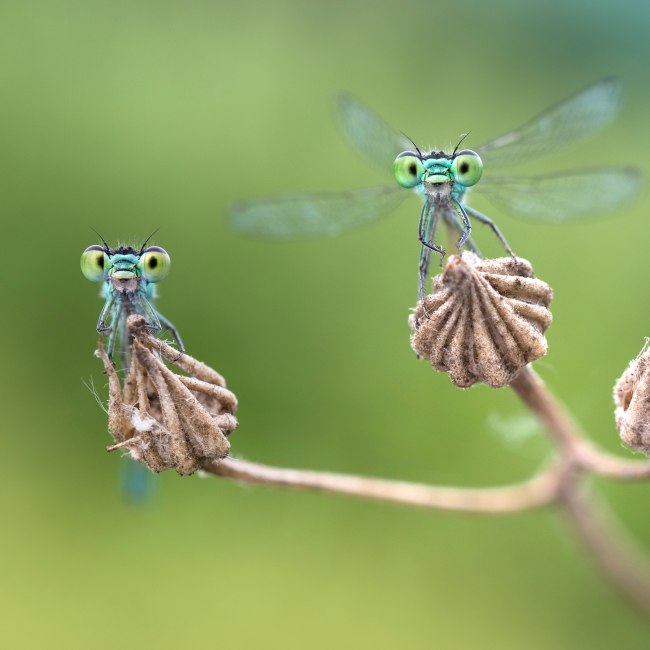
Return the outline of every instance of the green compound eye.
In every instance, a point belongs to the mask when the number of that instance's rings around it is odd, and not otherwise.
[[[168,274],[170,269],[171,261],[169,256],[163,248],[154,246],[146,249],[139,260],[138,265],[142,272],[145,279],[150,282],[158,282],[165,278]]]
[[[411,188],[419,183],[423,169],[423,164],[419,157],[413,152],[408,151],[400,154],[395,160],[393,164],[393,172],[396,180],[400,186],[407,188]]]
[[[478,154],[470,150],[465,150],[456,154],[452,162],[451,169],[456,181],[467,187],[475,185],[480,180],[483,169],[483,164],[481,159]]]
[[[105,276],[105,269],[108,265],[108,260],[104,248],[98,245],[94,245],[87,248],[82,254],[80,264],[83,275],[89,280],[95,282],[101,282]]]

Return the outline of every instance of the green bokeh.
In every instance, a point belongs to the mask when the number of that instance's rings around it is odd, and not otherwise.
[[[471,128],[469,147],[513,127],[547,105],[608,74],[622,75],[628,98],[619,121],[592,141],[517,171],[545,171],[603,162],[648,167],[648,5],[639,1],[493,2],[241,2],[65,1],[0,3],[0,208],[2,216],[2,540],[0,568],[0,646],[8,648],[222,647],[227,648],[641,648],[650,642],[649,630],[609,589],[551,511],[500,518],[479,518],[402,509],[326,496],[243,487],[214,479],[157,477],[155,497],[142,507],[126,503],[118,491],[118,457],[106,455],[106,418],[84,381],[105,398],[105,379],[93,354],[100,301],[77,267],[81,250],[96,241],[91,225],[111,241],[139,242],[160,225],[154,242],[170,251],[174,268],[161,287],[160,310],[180,328],[190,352],[219,369],[239,396],[241,428],[232,436],[235,455],[269,463],[462,485],[491,485],[524,479],[538,467],[547,447],[512,394],[481,387],[461,392],[412,355],[406,321],[416,290],[418,245],[413,205],[373,226],[333,239],[277,243],[241,240],[225,224],[229,204],[237,198],[277,192],[348,189],[381,183],[385,178],[348,148],[336,130],[331,99],[343,88],[357,95],[418,142],[444,147]],[[613,427],[611,385],[649,333],[647,197],[615,216],[562,227],[532,225],[492,213],[513,245],[555,289],[549,354],[536,368],[603,447],[624,455]],[[648,486],[597,485],[635,534],[649,546]],[[499,253],[488,232],[478,238],[488,252]]]

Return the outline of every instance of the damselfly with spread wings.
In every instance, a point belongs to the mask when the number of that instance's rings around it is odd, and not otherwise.
[[[423,203],[419,218],[418,235],[421,246],[419,269],[419,299],[423,298],[431,255],[435,251],[444,257],[445,251],[435,240],[437,224],[443,222],[460,235],[456,246],[460,249],[465,245],[477,252],[477,248],[471,237],[472,219],[489,226],[510,254],[514,253],[494,222],[468,204],[468,189],[472,188],[488,197],[493,203],[517,217],[559,222],[614,209],[638,192],[641,182],[639,171],[626,167],[608,167],[568,171],[542,176],[491,176],[492,168],[521,162],[548,153],[593,134],[614,118],[620,106],[622,86],[616,78],[608,78],[593,84],[545,111],[522,126],[473,150],[456,147],[452,152],[424,151],[386,123],[358,100],[347,94],[340,95],[338,105],[343,131],[360,152],[387,171],[392,170],[396,183],[386,186],[339,193],[288,195],[243,201],[233,206],[232,223],[237,230],[252,235],[275,238],[333,235],[373,220],[393,210],[408,196],[417,195]]]

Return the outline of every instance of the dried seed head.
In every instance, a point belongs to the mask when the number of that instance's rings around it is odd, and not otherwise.
[[[435,369],[449,373],[452,382],[458,387],[468,387],[477,382],[483,382],[493,387],[501,387],[508,384],[523,366],[546,354],[547,345],[544,333],[551,323],[552,317],[548,307],[552,298],[552,290],[549,285],[535,278],[530,263],[522,259],[504,258],[483,260],[473,253],[464,252],[461,256],[450,256],[443,272],[434,279],[432,293],[419,303],[408,321],[412,331],[411,344],[417,354],[430,360]]]
[[[151,335],[142,316],[130,316],[127,320],[127,329],[132,340],[131,351],[131,365],[123,387],[112,364],[99,341],[98,356],[102,359],[109,381],[109,430],[116,443],[108,448],[109,451],[126,448],[134,460],[140,461],[156,472],[171,468],[184,475],[194,473],[205,461],[225,458],[228,454],[230,446],[227,435],[239,425],[234,415],[238,404],[235,395],[225,387],[225,381],[217,372],[186,354],[179,356],[178,351]],[[162,357],[188,374],[184,376],[172,371],[163,361]]]
[[[631,362],[614,387],[615,414],[616,426],[621,439],[627,446],[642,451],[650,457],[650,348],[646,345],[638,357]]]

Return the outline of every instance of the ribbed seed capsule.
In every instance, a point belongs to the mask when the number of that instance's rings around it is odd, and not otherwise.
[[[114,368],[99,339],[98,356],[102,359],[109,381],[109,430],[116,444],[109,446],[108,450],[127,450],[133,459],[146,465],[156,473],[173,467],[180,475],[188,475],[201,468],[203,462],[223,459],[228,455],[230,447],[228,436],[239,425],[236,418],[237,400],[234,394],[227,389],[223,377],[211,368],[186,354],[182,354],[164,342],[151,335],[143,316],[132,315],[127,318],[127,329],[132,340],[130,369],[122,385]],[[180,374],[164,363],[164,359],[187,374]]]
[[[524,366],[544,355],[548,349],[544,333],[551,323],[552,315],[548,309],[553,293],[549,285],[534,277],[530,263],[520,258],[481,259],[475,254],[466,252],[459,256],[451,256],[443,272],[434,279],[432,293],[418,304],[409,321],[412,330],[411,345],[417,354],[430,360],[435,369],[448,373],[452,382],[459,387],[468,387],[479,381],[494,387],[506,386]]]
[[[650,457],[650,349],[646,346],[637,358],[632,361],[617,382],[614,388],[615,414],[616,426],[622,441],[629,447],[642,451]]]

